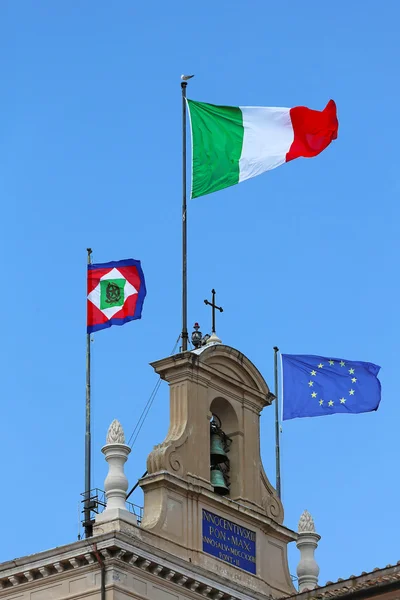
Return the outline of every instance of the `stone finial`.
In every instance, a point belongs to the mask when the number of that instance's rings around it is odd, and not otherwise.
[[[318,584],[319,567],[314,558],[314,553],[318,545],[320,537],[315,531],[315,527],[313,519],[309,512],[306,509],[300,517],[298,528],[298,538],[296,544],[300,552],[300,560],[297,569],[297,573],[299,585],[299,592],[305,591],[306,589],[311,590],[316,588]]]
[[[104,455],[109,467],[108,473],[105,480],[104,485],[106,500],[106,508],[102,513],[96,516],[96,524],[102,522],[109,521],[120,518],[136,523],[136,517],[130,514],[126,507],[126,498],[128,486],[128,481],[124,471],[124,466],[129,454],[131,450],[129,446],[125,444],[125,436],[121,425],[118,420],[114,420],[109,427],[106,438],[106,445],[101,449]]]
[[[300,518],[298,526],[298,532],[301,533],[307,532],[311,532],[315,533],[315,526],[314,521],[310,513],[306,510],[305,509]]]
[[[106,440],[106,444],[125,444],[125,437],[123,429],[120,422],[116,419],[114,419],[109,428],[107,433]]]

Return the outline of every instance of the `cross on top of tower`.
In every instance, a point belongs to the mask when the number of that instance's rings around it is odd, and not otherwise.
[[[223,308],[216,305],[215,302],[215,297],[216,293],[215,289],[212,289],[211,294],[212,292],[212,300],[211,302],[205,299],[204,302],[207,306],[208,305],[212,307],[212,334],[215,334],[216,331],[215,326],[215,310],[220,310],[218,311],[223,312]]]

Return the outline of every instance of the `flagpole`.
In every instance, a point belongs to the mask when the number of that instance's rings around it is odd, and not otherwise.
[[[188,345],[187,314],[187,193],[186,170],[186,95],[187,81],[181,81],[182,99],[182,331],[181,335],[182,339],[182,350],[183,352],[187,351]]]
[[[274,384],[275,406],[275,430],[276,452],[276,488],[278,496],[281,500],[281,484],[280,461],[280,439],[279,416],[278,386],[278,356],[279,348],[275,346],[273,349],[274,351]]]
[[[86,420],[85,443],[85,492],[84,515],[84,523],[85,537],[87,538],[92,536],[92,531],[90,503],[91,473],[91,362],[90,335],[88,332],[86,335]],[[87,264],[91,265],[92,248],[87,248]]]

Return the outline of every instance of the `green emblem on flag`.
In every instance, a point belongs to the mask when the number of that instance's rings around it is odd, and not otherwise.
[[[100,280],[100,310],[119,306],[123,306],[125,300],[124,289],[126,283],[126,279],[111,279],[107,280]]]

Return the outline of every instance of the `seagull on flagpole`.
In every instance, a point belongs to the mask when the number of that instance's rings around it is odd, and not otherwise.
[[[184,81],[186,81],[194,77],[194,75],[186,75],[182,74],[181,76],[181,80]]]

